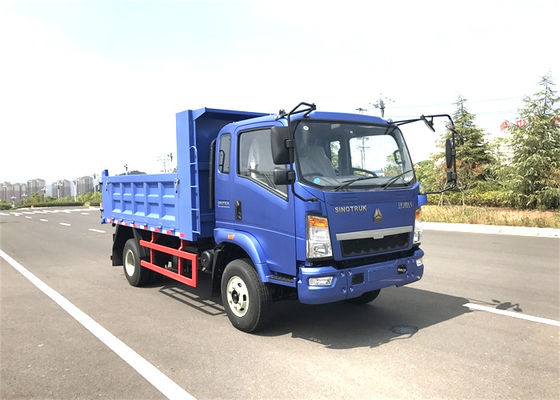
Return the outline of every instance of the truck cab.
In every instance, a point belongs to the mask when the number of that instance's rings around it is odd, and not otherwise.
[[[349,299],[368,300],[383,287],[404,285],[419,280],[423,275],[422,251],[419,247],[421,230],[416,218],[419,205],[419,190],[406,144],[400,129],[377,117],[312,111],[295,117],[292,123],[294,134],[293,186],[276,178],[282,170],[289,171],[290,163],[277,165],[274,161],[271,144],[276,128],[288,125],[287,119],[271,116],[228,124],[220,132],[217,139],[215,163],[215,237],[218,244],[241,236],[251,244],[251,258],[262,281],[296,288],[299,301],[306,303],[323,303]]]

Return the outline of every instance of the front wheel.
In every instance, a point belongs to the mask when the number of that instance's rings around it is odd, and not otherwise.
[[[221,291],[222,301],[230,322],[238,329],[247,332],[253,332],[264,327],[270,316],[270,307],[272,300],[270,289],[268,286],[260,281],[259,276],[249,259],[232,260],[225,268],[221,282]]]
[[[371,302],[376,299],[379,295],[380,293],[380,289],[376,290],[363,293],[361,296],[355,298],[347,299],[346,301],[350,303],[357,304],[365,304]]]

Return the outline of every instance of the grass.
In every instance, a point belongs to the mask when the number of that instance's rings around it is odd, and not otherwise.
[[[560,228],[560,211],[551,211],[523,210],[487,207],[465,206],[445,206],[427,205],[422,207],[422,220],[430,222],[442,222],[493,225],[518,226],[548,228]]]

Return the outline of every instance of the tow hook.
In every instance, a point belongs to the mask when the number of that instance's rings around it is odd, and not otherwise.
[[[407,272],[407,268],[406,264],[400,264],[399,266],[398,264],[397,270],[398,274],[405,274]]]

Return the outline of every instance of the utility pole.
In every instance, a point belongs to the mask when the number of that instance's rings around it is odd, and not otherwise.
[[[369,103],[376,108],[381,110],[381,117],[384,118],[385,111],[387,103],[389,102],[393,102],[395,101],[381,94],[380,93],[380,98],[374,103]]]
[[[124,164],[125,172],[126,175],[128,175],[128,164]]]
[[[168,161],[171,165],[173,159],[173,155],[172,153],[168,153],[163,156],[159,157],[158,161],[160,161],[163,165],[163,173],[167,173],[167,165]]]

